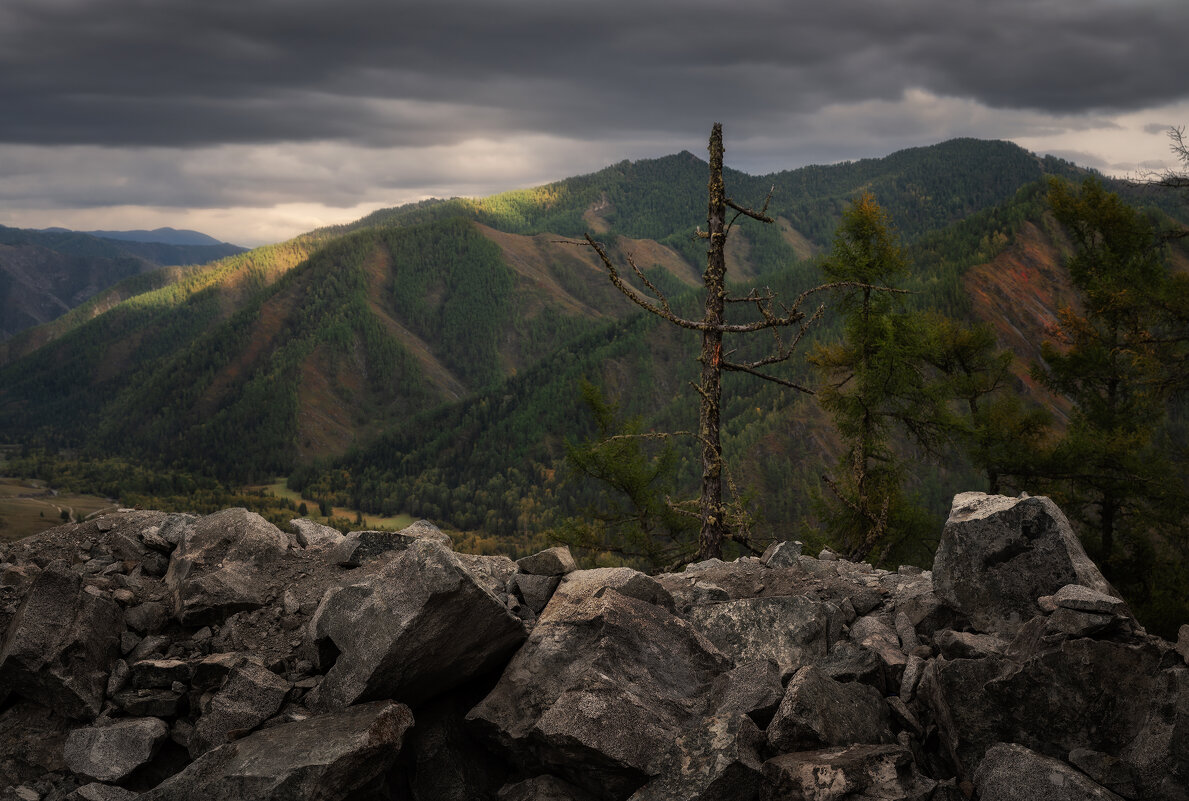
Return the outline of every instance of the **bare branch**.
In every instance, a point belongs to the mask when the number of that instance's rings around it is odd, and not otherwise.
[[[593,239],[589,234],[585,234],[586,245],[594,249],[602,261],[614,286],[633,302],[647,311],[663,318],[678,326],[695,330],[705,330],[706,324],[684,319],[674,314],[668,307],[667,301],[662,301],[663,306],[659,306],[654,302],[641,294],[624,282],[615,265],[608,255],[604,247]],[[582,245],[582,243],[572,243],[571,244]],[[640,272],[637,267],[636,272]]]
[[[739,364],[723,361],[721,366],[725,370],[729,371],[746,373],[771,382],[776,383],[807,394],[815,394],[813,390],[794,383],[788,380],[757,371],[746,365]]]

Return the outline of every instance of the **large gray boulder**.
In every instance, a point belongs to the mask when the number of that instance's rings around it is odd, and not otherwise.
[[[1006,656],[929,661],[917,690],[930,720],[938,726],[941,744],[960,774],[969,776],[995,743],[1013,742],[1059,760],[1078,749],[1113,755],[1134,778],[1143,798],[1184,801],[1189,771],[1189,668],[1160,669],[1165,656],[1153,643],[1130,644],[1084,638],[1049,640],[1042,638],[1029,650]]]
[[[997,801],[1124,801],[1121,797],[1094,782],[1077,770],[1058,760],[1045,756],[1020,745],[1000,743],[990,748],[974,774],[974,783],[980,798],[993,799]]]
[[[123,614],[118,604],[91,588],[84,588],[81,578],[62,562],[55,562],[46,567],[35,579],[22,605],[12,621],[0,652],[0,702],[11,693],[35,701],[68,717],[92,720],[101,710],[110,668],[119,656],[119,639],[123,626]]]
[[[255,801],[296,801],[303,798],[324,801],[366,801],[378,797],[376,790],[400,753],[407,733],[413,725],[413,716],[407,706],[389,701],[378,701],[265,729],[206,753],[176,775],[139,797],[143,801],[211,801],[215,799],[241,799]]]
[[[207,751],[256,728],[280,709],[290,689],[290,683],[262,666],[251,662],[247,662],[231,671],[222,687],[202,705],[201,714],[195,726],[194,734],[189,743],[190,756],[196,757]]]
[[[857,683],[842,683],[832,679],[815,666],[807,666],[800,669],[791,679],[778,709],[767,730],[767,738],[774,751],[780,753],[856,744],[894,743],[888,708],[881,694],[873,686]]]
[[[218,622],[237,611],[259,608],[267,602],[274,588],[269,585],[270,566],[283,556],[289,546],[289,537],[258,514],[239,508],[232,508],[196,519],[179,532],[179,542],[170,559],[164,582],[172,597],[174,615],[182,624],[197,626]]]
[[[64,758],[69,769],[75,773],[98,781],[118,782],[152,759],[168,736],[169,728],[165,722],[157,718],[146,717],[117,720],[106,725],[85,727],[73,730],[68,736],[64,750]]]
[[[1110,596],[1117,595],[1087,556],[1063,513],[1050,499],[1042,497],[1012,498],[969,492],[956,495],[936,553],[932,575],[935,592],[946,603],[965,614],[979,632],[1012,633],[1025,621],[1043,612],[1037,599],[1054,594],[1066,585],[1077,584]]]
[[[730,668],[730,660],[686,622],[657,605],[606,587],[586,596],[563,595],[560,587],[523,647],[515,654],[493,691],[466,717],[507,753],[515,764],[544,769],[603,798],[623,798],[641,786],[649,777],[662,774],[676,735],[701,726],[715,678]]]
[[[318,711],[340,708],[363,701],[393,698],[417,705],[476,676],[498,668],[525,639],[525,626],[501,601],[484,588],[449,549],[432,539],[423,537],[395,556],[365,583],[329,591],[308,624],[314,652],[341,652],[318,687],[307,696],[306,703]]]
[[[688,613],[689,620],[703,635],[737,662],[769,659],[776,662],[786,677],[803,666],[824,659],[831,643],[841,635],[842,611],[830,602],[812,600],[804,595],[736,599],[731,601],[694,606]]]

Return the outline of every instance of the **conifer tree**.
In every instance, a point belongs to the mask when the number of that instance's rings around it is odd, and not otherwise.
[[[842,342],[818,346],[810,358],[823,378],[818,394],[820,405],[830,414],[846,448],[834,477],[822,476],[831,493],[825,499],[827,533],[854,558],[863,558],[879,546],[883,551],[922,523],[922,512],[901,492],[905,464],[893,447],[892,436],[900,423],[909,426],[925,444],[932,442],[944,426],[939,405],[929,411],[922,407],[923,363],[919,357],[919,336],[906,315],[897,312],[892,290],[909,269],[887,215],[870,194],[864,194],[846,210],[835,236],[832,252],[822,267],[829,280],[853,284],[843,294],[840,306],[845,315]]]
[[[1035,376],[1074,404],[1065,433],[1055,450],[1052,474],[1061,480],[1058,490],[1067,512],[1093,534],[1092,548],[1108,579],[1117,574],[1126,554],[1134,556],[1150,552],[1150,536],[1161,529],[1182,533],[1186,503],[1184,481],[1161,440],[1169,398],[1187,384],[1189,334],[1182,283],[1171,277],[1164,262],[1161,239],[1150,221],[1091,178],[1076,190],[1057,180],[1051,181],[1049,199],[1053,214],[1068,232],[1076,249],[1066,263],[1081,298],[1080,308],[1063,308],[1042,350],[1044,364],[1036,366]]]

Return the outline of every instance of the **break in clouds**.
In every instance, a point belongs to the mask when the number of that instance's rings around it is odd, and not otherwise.
[[[1189,50],[1182,45],[1189,9],[1185,3],[1111,0],[913,0],[822,3],[467,0],[414,3],[374,0],[7,0],[0,16],[0,218],[22,211],[151,206],[184,209],[262,208],[298,202],[343,209],[388,205],[430,195],[476,194],[560,178],[620,160],[690,150],[701,155],[710,121],[727,124],[729,163],[752,173],[873,155],[962,135],[1012,139],[1031,149],[1088,157],[1080,162],[1118,173],[1160,158],[1166,126],[1189,121]],[[1150,140],[1143,154],[1126,151],[1140,137]]]

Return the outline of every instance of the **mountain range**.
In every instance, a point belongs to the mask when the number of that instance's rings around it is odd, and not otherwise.
[[[163,228],[152,231],[103,231],[77,232],[61,228],[30,230],[0,226],[0,342],[28,328],[50,322],[120,281],[148,274],[165,267],[203,264],[242,252],[243,248],[225,243],[198,232]],[[123,297],[176,280],[176,271],[149,278],[143,278],[125,289]]]
[[[131,275],[58,319],[0,343],[0,440],[126,458],[242,483],[284,474],[308,496],[387,513],[406,512],[462,529],[512,537],[539,528],[555,500],[567,441],[578,441],[594,429],[577,387],[588,379],[648,429],[691,429],[697,339],[642,314],[610,285],[597,257],[580,239],[590,231],[619,259],[629,254],[679,308],[696,303],[705,246],[692,234],[705,217],[706,162],[685,152],[658,159],[620,163],[593,174],[481,199],[433,200],[376,212],[350,225],[327,228],[200,266]],[[1045,212],[1043,180],[1050,174],[1078,179],[1089,173],[1063,160],[1038,157],[1008,142],[960,139],[879,158],[754,176],[726,170],[728,193],[744,205],[759,205],[770,192],[773,225],[740,225],[728,253],[728,275],[741,287],[769,287],[789,296],[822,280],[816,256],[829,248],[842,211],[861,192],[871,192],[890,215],[914,264],[911,303],[993,325],[1002,344],[1017,353],[1021,382],[1056,309],[1074,296],[1061,264],[1069,242]],[[730,375],[724,408],[726,451],[769,526],[792,526],[805,515],[808,495],[839,446],[812,400],[743,376]],[[917,489],[928,500],[947,507],[956,481],[976,480],[956,467],[957,479],[922,470]],[[676,461],[677,484],[694,479],[693,448]],[[828,314],[819,336],[837,334],[837,320]]]

